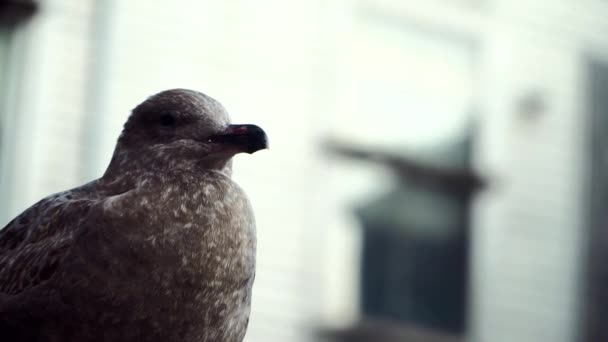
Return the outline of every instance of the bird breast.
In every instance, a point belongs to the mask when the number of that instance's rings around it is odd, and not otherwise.
[[[187,277],[199,278],[209,286],[226,286],[237,285],[250,278],[255,266],[255,223],[250,203],[241,188],[229,178],[219,173],[209,173],[202,177],[188,174],[183,174],[163,179],[154,187],[154,180],[144,184],[140,195],[133,198],[136,209],[135,220],[140,222],[139,227],[142,240],[163,256],[164,260],[173,260],[172,270]]]

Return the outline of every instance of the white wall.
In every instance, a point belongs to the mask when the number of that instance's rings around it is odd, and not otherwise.
[[[45,195],[72,187],[81,182],[83,121],[86,108],[90,54],[90,25],[93,15],[93,0],[73,1],[48,0],[42,2],[40,14],[32,21],[18,29],[13,38],[10,64],[11,66],[7,102],[3,104],[11,125],[2,156],[2,179],[0,186],[2,191],[0,217],[2,224]]]
[[[545,1],[497,1],[492,9],[493,13],[486,23],[487,57],[484,72],[485,94],[483,108],[486,115],[478,156],[478,167],[494,178],[495,186],[482,197],[478,207],[475,230],[473,336],[475,341],[573,341],[579,336],[582,282],[582,249],[587,233],[584,219],[586,159],[585,140],[586,115],[584,73],[586,56],[606,49],[607,38],[598,33],[606,31],[608,7],[598,1],[561,3]],[[521,111],[520,102],[525,95],[538,93],[544,102],[545,111],[536,116],[527,116]]]

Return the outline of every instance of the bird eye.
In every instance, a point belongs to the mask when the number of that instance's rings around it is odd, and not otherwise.
[[[175,118],[170,114],[164,114],[160,116],[160,123],[161,125],[166,127],[169,126],[173,126],[175,123]]]

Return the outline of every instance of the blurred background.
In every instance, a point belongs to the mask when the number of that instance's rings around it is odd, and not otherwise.
[[[258,221],[258,264],[248,341],[422,341],[531,342],[608,341],[608,297],[603,289],[608,286],[606,214],[603,206],[608,196],[608,34],[608,2],[600,0],[569,1],[529,0],[154,0],[1,0],[0,11],[0,226],[42,197],[99,177],[107,165],[122,125],[134,106],[158,91],[178,87],[197,89],[222,101],[236,123],[255,123],[267,130],[272,149],[250,156],[236,156],[235,177],[251,197]]]

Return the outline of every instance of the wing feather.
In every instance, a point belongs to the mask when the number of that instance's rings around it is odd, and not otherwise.
[[[4,229],[0,230],[0,294],[16,295],[45,281],[52,277],[69,249],[73,240],[74,233],[78,230],[91,205],[91,201],[79,200],[72,200],[68,193],[61,193],[44,199],[28,209],[8,224]]]

